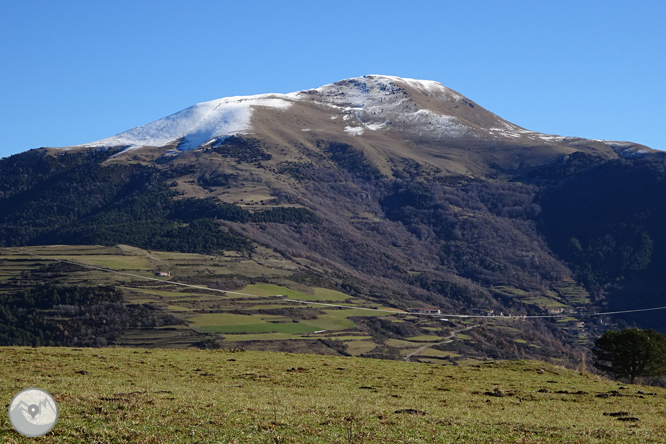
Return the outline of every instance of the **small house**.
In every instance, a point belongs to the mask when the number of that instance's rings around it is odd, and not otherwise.
[[[159,271],[161,272],[157,272],[156,271],[155,276],[170,276],[170,272]]]
[[[420,314],[429,314],[436,315],[441,314],[441,310],[439,309],[416,309],[411,311],[413,312],[411,313]]]

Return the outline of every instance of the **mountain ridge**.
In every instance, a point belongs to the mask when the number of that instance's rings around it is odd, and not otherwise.
[[[488,174],[495,164],[502,168],[515,169],[521,165],[546,163],[561,155],[579,151],[607,158],[651,152],[649,148],[629,142],[618,142],[559,136],[530,131],[505,120],[438,82],[379,75],[371,75],[347,79],[313,89],[284,94],[268,94],[229,97],[200,103],[168,116],[108,138],[69,148],[100,147],[123,147],[129,152],[145,147],[169,147],[166,154],[175,156],[194,149],[204,149],[231,136],[256,137],[272,145],[301,145],[314,150],[317,141],[322,139],[357,145],[385,173],[390,172],[392,163],[407,159],[428,163],[450,174]]]

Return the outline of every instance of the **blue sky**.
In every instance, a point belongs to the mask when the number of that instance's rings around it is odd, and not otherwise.
[[[228,96],[301,90],[364,74],[383,74],[439,81],[506,119],[531,130],[562,135],[615,140],[627,140],[666,150],[665,120],[666,88],[666,1],[409,1],[232,1],[71,1],[1,0],[0,5],[0,130],[0,157],[42,146],[65,146],[95,141],[168,115],[199,102]]]

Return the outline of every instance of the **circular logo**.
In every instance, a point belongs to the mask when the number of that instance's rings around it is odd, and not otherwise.
[[[9,405],[9,417],[12,427],[19,433],[27,437],[38,437],[46,434],[53,428],[57,421],[58,417],[58,409],[57,404],[52,396],[47,392],[43,390],[35,388],[30,388],[21,391],[14,397]]]

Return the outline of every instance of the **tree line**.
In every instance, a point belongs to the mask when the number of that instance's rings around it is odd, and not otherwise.
[[[123,303],[122,291],[110,286],[61,286],[44,284],[25,290],[0,294],[0,346],[84,346],[99,347],[113,344],[129,328],[144,328],[178,324],[183,322],[173,316],[164,314],[145,305],[135,305]]]

